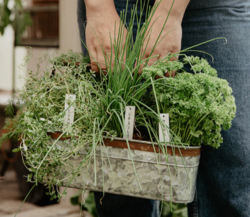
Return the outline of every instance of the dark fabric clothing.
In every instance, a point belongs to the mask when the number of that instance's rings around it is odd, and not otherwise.
[[[218,37],[224,37],[228,40],[226,44],[224,40],[219,40],[208,43],[197,48],[198,49],[210,53],[214,58],[214,63],[208,55],[200,53],[195,54],[208,59],[210,63],[218,72],[219,77],[227,80],[232,88],[236,103],[237,108],[236,117],[230,130],[222,132],[224,142],[218,150],[208,147],[202,152],[198,174],[197,185],[197,197],[195,202],[189,206],[190,210],[189,216],[196,217],[250,217],[250,211],[250,136],[250,113],[249,109],[250,105],[250,75],[249,71],[250,67],[250,0],[191,0],[182,22],[183,32],[182,49],[186,48],[204,41]]]

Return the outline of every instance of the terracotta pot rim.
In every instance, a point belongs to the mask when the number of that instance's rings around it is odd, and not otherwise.
[[[201,152],[201,146],[188,146],[184,147],[175,145],[166,145],[164,148],[165,152],[166,152],[171,155],[181,156],[186,157],[190,156],[196,157],[194,156],[199,156]],[[163,153],[162,149],[160,148],[158,144],[140,140],[128,140],[130,150],[134,150],[150,152]],[[110,138],[104,138],[104,145],[119,148],[128,149],[128,145],[125,139],[121,138]],[[61,136],[61,132],[57,132],[53,133],[51,132],[46,133],[53,139],[57,139]],[[72,137],[63,136],[58,140],[68,140]]]

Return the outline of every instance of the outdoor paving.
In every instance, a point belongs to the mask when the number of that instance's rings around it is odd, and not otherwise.
[[[70,197],[76,194],[79,191],[76,189],[67,189],[67,196],[62,198],[59,204],[42,207],[37,206],[27,202],[24,203],[20,211],[18,212],[17,217],[74,217],[92,217],[89,213],[84,211],[80,216],[80,210],[78,206],[74,206],[70,204]],[[19,208],[22,202],[23,201],[19,199],[18,184],[16,180],[15,173],[12,169],[6,172],[4,180],[0,180],[0,217],[13,217]]]

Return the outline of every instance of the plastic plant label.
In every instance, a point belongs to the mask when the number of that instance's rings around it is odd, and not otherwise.
[[[74,120],[74,108],[72,105],[68,110],[68,108],[73,101],[75,101],[76,97],[76,95],[66,94],[65,103],[65,110],[67,110],[65,114],[64,119],[65,126],[69,126],[73,124]],[[70,102],[70,104],[67,103]]]
[[[167,127],[168,128],[164,127],[164,125],[160,123],[159,124],[159,138],[160,142],[170,142],[168,127],[169,129],[169,114],[167,113],[163,113],[159,115],[161,116],[160,117],[163,122]]]
[[[125,117],[125,127],[126,136],[125,135],[123,136],[124,140],[126,137],[127,136],[128,139],[132,140],[133,138],[134,123],[135,113],[135,106],[126,106]]]

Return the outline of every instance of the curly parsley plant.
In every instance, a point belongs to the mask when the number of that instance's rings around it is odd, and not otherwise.
[[[176,61],[160,62],[154,66],[144,68],[143,71],[145,77],[154,76],[157,74],[161,76],[167,71],[170,72],[177,71],[181,72],[174,77],[165,77],[155,81],[155,94],[151,93],[152,98],[156,99],[156,103],[158,103],[161,113],[169,113],[170,117],[170,128],[176,136],[180,138],[181,142],[191,145],[199,145],[203,144],[218,148],[223,141],[221,134],[221,129],[228,130],[231,126],[231,122],[235,116],[236,110],[235,101],[232,95],[232,90],[227,81],[223,79],[218,78],[217,71],[209,65],[207,61],[198,57],[189,56],[191,57],[186,57],[181,61]],[[192,72],[187,72],[184,68],[184,64],[190,66]]]

